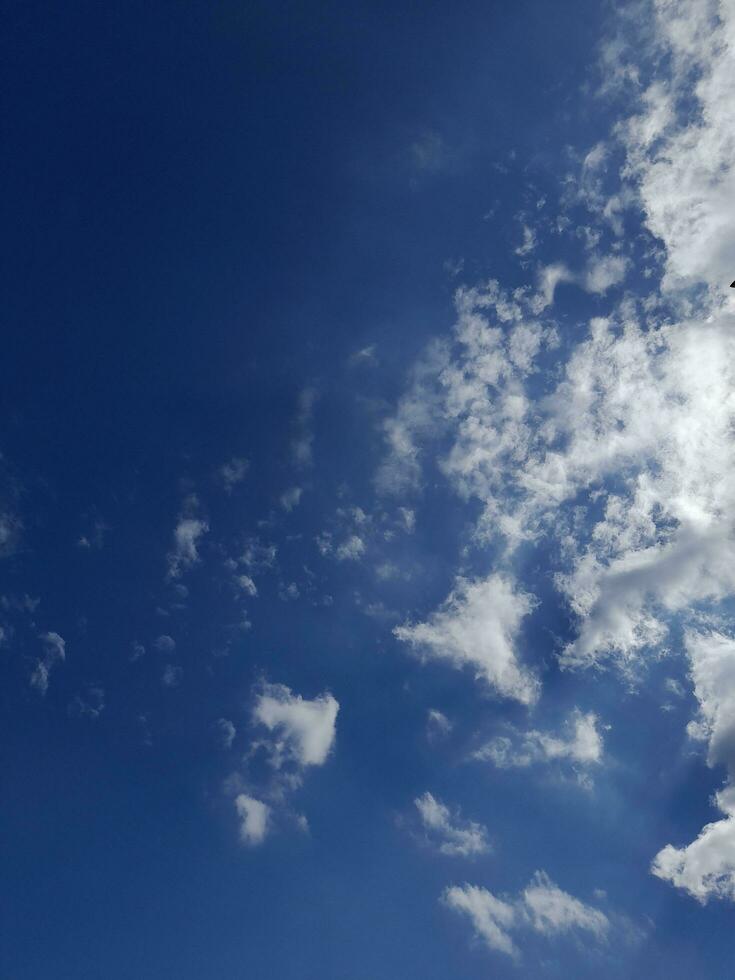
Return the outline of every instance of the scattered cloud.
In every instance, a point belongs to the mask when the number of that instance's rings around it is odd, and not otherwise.
[[[453,727],[452,723],[446,715],[437,709],[430,709],[427,711],[426,732],[427,739],[431,742],[441,740],[449,735]]]
[[[184,511],[174,530],[174,541],[173,546],[167,557],[168,565],[168,580],[176,579],[188,568],[199,561],[199,554],[198,549],[200,540],[209,530],[209,526],[206,521],[194,515],[198,507],[198,499],[192,495],[185,502]]]
[[[458,812],[453,814],[448,807],[428,791],[414,800],[427,840],[442,854],[449,856],[470,857],[486,853],[490,850],[486,827],[473,821],[463,820]]]
[[[294,425],[296,432],[291,444],[291,453],[293,461],[298,467],[307,468],[313,466],[313,447],[314,439],[313,424],[314,408],[319,394],[314,387],[307,387],[302,390],[299,396],[298,410]]]
[[[488,761],[499,768],[526,767],[535,763],[565,760],[584,766],[596,764],[602,760],[603,740],[599,728],[599,719],[594,712],[583,713],[576,708],[565,723],[565,731],[559,735],[533,730],[522,732],[513,730],[511,736],[496,736],[473,753],[472,757],[479,761]]]
[[[251,597],[257,597],[258,591],[255,583],[251,576],[244,574],[236,576],[236,580],[237,584],[242,591],[247,595]]]
[[[232,457],[229,461],[223,464],[218,471],[218,477],[224,488],[227,493],[231,493],[236,486],[245,480],[249,467],[249,461],[243,457]]]
[[[235,807],[240,818],[240,837],[243,843],[253,846],[261,844],[265,838],[268,830],[269,818],[271,810],[268,805],[244,793],[240,793],[235,799]]]
[[[516,651],[516,643],[522,621],[536,605],[533,597],[518,588],[511,578],[493,573],[485,580],[458,579],[452,592],[439,609],[432,614],[426,622],[399,626],[393,631],[398,640],[407,643],[426,659],[445,660],[457,668],[470,667],[477,678],[503,696],[517,700],[524,704],[532,704],[538,697],[540,684],[535,675],[521,664]]]
[[[653,875],[670,882],[704,904],[711,898],[725,898],[735,901],[735,726],[735,638],[716,631],[701,633],[691,630],[686,633],[685,645],[690,662],[695,695],[699,704],[699,716],[688,726],[690,737],[707,743],[707,761],[710,766],[724,765],[728,772],[728,785],[715,795],[715,803],[725,818],[705,825],[697,839],[685,847],[666,846],[655,857],[652,868]]]
[[[256,698],[252,716],[255,722],[266,727],[274,735],[270,747],[270,758],[275,769],[281,768],[286,762],[292,762],[301,767],[324,764],[334,744],[336,733],[336,720],[340,705],[331,694],[325,693],[312,700],[308,700],[292,693],[288,686],[277,684],[264,684]]]
[[[183,673],[181,666],[169,664],[164,667],[161,679],[162,685],[167,688],[174,688],[179,686],[181,682]]]
[[[66,660],[66,642],[57,632],[52,631],[41,634],[40,639],[44,647],[44,655],[38,659],[30,679],[30,685],[43,696],[47,693],[51,672],[55,665]]]
[[[99,685],[93,685],[88,686],[84,692],[76,695],[70,703],[68,707],[68,711],[71,716],[85,718],[92,720],[98,719],[104,710],[105,706],[105,693],[103,688]]]
[[[219,718],[214,725],[218,740],[222,748],[226,749],[230,749],[233,743],[237,733],[236,728],[233,722],[225,718]]]
[[[299,505],[303,491],[301,487],[294,486],[283,492],[280,498],[280,503],[284,510],[291,512]]]
[[[371,344],[351,354],[348,361],[348,366],[353,368],[361,366],[372,367],[377,367],[379,363],[376,353],[376,344]]]
[[[605,914],[562,890],[542,871],[537,871],[529,884],[517,899],[501,899],[485,888],[468,884],[447,888],[441,897],[445,905],[470,919],[477,937],[491,949],[518,959],[521,951],[514,941],[512,934],[528,930],[549,938],[564,934],[587,934],[597,942],[605,941],[611,924]]]

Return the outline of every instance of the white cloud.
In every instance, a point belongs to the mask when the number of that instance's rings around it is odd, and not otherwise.
[[[291,796],[303,783],[306,771],[311,767],[324,765],[333,749],[336,738],[336,720],[340,705],[332,695],[326,692],[310,700],[295,694],[285,685],[262,682],[256,689],[250,720],[260,731],[251,743],[243,759],[244,771],[232,773],[225,782],[225,792],[229,795],[239,794],[234,802],[242,819],[241,836],[246,843],[257,844],[263,840],[269,828],[285,818],[303,829],[309,829],[306,817],[294,811],[289,802]],[[235,736],[235,726],[226,719],[219,719],[215,726],[225,748],[229,748]],[[265,766],[254,766],[254,758],[264,752]]]
[[[233,743],[237,733],[236,727],[231,720],[224,718],[219,718],[214,725],[220,744],[224,749],[230,749]]]
[[[516,900],[501,899],[485,888],[467,884],[446,889],[441,899],[447,906],[469,917],[476,934],[490,948],[518,959],[520,952],[510,933],[529,929],[548,938],[571,932],[590,934],[597,942],[606,940],[610,926],[608,918],[600,911],[562,890],[542,871],[537,871],[529,884]]]
[[[173,547],[168,555],[168,579],[175,579],[181,576],[184,570],[199,561],[198,545],[203,535],[209,531],[209,526],[207,522],[186,512],[179,520],[174,530],[174,540]],[[186,510],[191,510],[197,505],[194,497],[186,506]]]
[[[98,719],[104,710],[105,706],[105,694],[104,689],[99,685],[93,684],[88,686],[84,692],[75,696],[68,706],[68,711],[71,716],[85,718],[92,720]]]
[[[509,933],[516,925],[517,913],[514,904],[501,900],[486,889],[481,887],[466,884],[461,886],[453,886],[446,889],[442,897],[443,902],[450,908],[469,917],[476,934],[490,949],[499,951],[514,957],[518,956],[519,952]]]
[[[268,831],[269,821],[271,810],[267,804],[244,793],[240,793],[235,799],[235,806],[241,821],[240,826],[240,837],[243,842],[252,846],[256,846],[262,843]]]
[[[496,736],[472,754],[474,759],[488,761],[500,768],[525,767],[534,763],[558,760],[567,760],[580,765],[596,764],[601,761],[603,749],[603,739],[598,727],[599,720],[594,712],[584,713],[575,708],[565,723],[565,732],[559,735],[533,730],[521,733],[515,731],[512,737]]]
[[[490,848],[486,828],[479,823],[463,820],[459,814],[453,815],[448,807],[429,792],[413,800],[429,840],[443,855],[469,857],[489,852]]]
[[[699,703],[699,718],[689,725],[690,736],[708,742],[707,760],[710,766],[722,764],[727,767],[730,779],[728,786],[716,795],[715,800],[725,818],[705,825],[695,841],[682,848],[667,844],[655,857],[652,868],[654,874],[687,892],[702,903],[711,898],[727,898],[735,901],[735,788],[731,782],[735,773],[735,638],[718,632],[700,633],[687,631],[685,644],[690,661],[695,695]]]
[[[523,892],[522,899],[533,930],[548,936],[578,930],[590,932],[599,939],[605,938],[609,927],[609,921],[603,913],[560,889],[543,871],[537,871],[532,880]]]
[[[334,744],[336,735],[336,720],[340,705],[330,693],[325,693],[312,700],[308,700],[292,693],[288,686],[277,684],[265,684],[256,699],[252,714],[254,721],[263,725],[276,736],[273,746],[272,758],[277,768],[286,760],[291,760],[304,767],[324,764]]]
[[[444,344],[434,342],[412,370],[411,385],[408,391],[400,400],[395,414],[383,423],[384,434],[388,449],[386,456],[376,474],[375,481],[376,487],[380,493],[397,495],[418,488],[421,480],[420,441],[442,426],[441,397],[435,386],[436,378],[447,364],[447,350]]]
[[[236,576],[237,585],[250,597],[255,597],[259,594],[255,583],[251,576],[243,574]]]
[[[446,737],[451,731],[453,727],[452,723],[444,713],[437,709],[429,709],[427,713],[426,734],[429,741],[435,741]]]
[[[303,492],[301,487],[295,486],[288,489],[281,495],[280,500],[281,505],[286,512],[291,512],[299,503]]]
[[[376,353],[376,344],[371,344],[351,354],[347,363],[351,367],[363,366],[376,367],[379,363]]]
[[[350,560],[357,560],[364,555],[366,548],[364,540],[358,534],[353,534],[338,546],[335,551],[335,556],[339,561]]]
[[[651,57],[656,58],[658,70],[639,98],[639,111],[620,126],[620,136],[627,153],[629,173],[636,181],[649,228],[666,245],[666,288],[703,281],[721,293],[727,289],[735,267],[735,138],[731,124],[732,106],[735,99],[735,11],[730,0],[714,3],[707,0],[678,0],[651,4]]]
[[[526,224],[523,224],[523,241],[514,251],[517,256],[524,257],[534,251],[538,243],[536,234],[534,230]]]
[[[515,647],[521,623],[534,607],[533,597],[519,589],[509,577],[493,573],[487,579],[472,581],[459,578],[452,592],[439,609],[432,614],[426,622],[395,627],[394,634],[398,639],[409,644],[427,659],[446,660],[457,668],[470,667],[478,680],[482,680],[500,694],[529,705],[538,698],[539,680],[519,662]]]
[[[41,635],[40,639],[44,646],[44,656],[38,659],[30,679],[30,683],[41,695],[45,695],[48,689],[50,676],[52,670],[56,664],[64,661],[66,657],[65,646],[65,640],[56,632],[51,631]]]

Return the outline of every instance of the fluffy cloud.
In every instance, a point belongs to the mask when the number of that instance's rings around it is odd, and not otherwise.
[[[669,844],[657,854],[652,865],[651,873],[685,891],[703,904],[710,898],[735,900],[735,792],[731,786],[716,795],[715,799],[719,809],[727,816],[723,819],[705,825],[696,840],[681,849]]]
[[[719,632],[697,633],[690,631],[686,637],[686,647],[690,662],[695,694],[699,703],[699,718],[688,726],[690,735],[708,742],[708,763],[712,766],[723,764],[728,768],[730,780],[735,776],[735,639]],[[683,848],[667,845],[655,857],[652,868],[654,874],[688,893],[703,903],[712,897],[735,899],[735,787],[731,784],[715,795],[715,802],[726,818],[706,825],[696,840]]]
[[[517,921],[517,911],[514,904],[501,900],[486,889],[481,887],[466,884],[461,886],[453,886],[446,889],[442,897],[443,902],[450,908],[469,917],[476,934],[490,949],[499,951],[514,957],[518,956],[519,952],[510,935],[510,931],[515,928]]]
[[[735,197],[735,137],[731,124],[731,111],[735,95],[735,14],[731,0],[676,0],[672,2],[653,2],[649,56],[656,57],[659,67],[648,85],[639,92],[639,110],[620,127],[620,136],[626,149],[628,173],[635,178],[649,228],[666,245],[666,288],[702,281],[720,292],[732,281],[735,264],[735,225],[732,220]],[[621,53],[622,64],[638,56],[637,48]]]
[[[334,743],[336,735],[336,720],[340,705],[330,693],[323,694],[312,700],[308,700],[292,693],[288,686],[277,684],[265,684],[256,699],[252,715],[254,721],[266,727],[274,736],[272,747],[272,758],[277,769],[286,761],[292,761],[303,767],[324,764]]]
[[[601,939],[606,936],[609,926],[608,918],[600,911],[582,902],[561,889],[542,871],[538,871],[523,893],[522,900],[532,928],[539,933],[549,936],[578,929],[592,933],[596,938]]]
[[[235,799],[235,807],[240,820],[240,837],[243,842],[254,847],[263,842],[267,833],[271,809],[267,804],[244,793],[240,793]]]
[[[489,948],[517,958],[520,953],[510,933],[528,929],[547,937],[573,932],[590,934],[597,942],[606,939],[610,925],[608,918],[601,912],[560,889],[543,871],[539,871],[516,900],[501,899],[485,888],[468,884],[447,888],[441,898],[447,906],[469,918],[477,935]]]
[[[326,692],[310,700],[295,694],[285,685],[261,683],[255,693],[251,719],[257,729],[265,729],[267,734],[257,734],[244,758],[244,771],[232,773],[225,784],[225,791],[235,796],[235,806],[241,820],[240,830],[241,838],[247,844],[256,845],[262,842],[272,826],[287,816],[300,827],[307,827],[306,818],[291,811],[288,798],[302,785],[306,769],[322,765],[327,761],[336,739],[336,720],[340,705],[332,695]],[[229,749],[235,736],[235,726],[226,719],[220,719],[216,725],[222,744]],[[252,765],[253,758],[262,752],[265,758],[265,775]]]
[[[174,530],[174,536],[173,546],[167,557],[168,565],[168,579],[174,579],[179,578],[184,571],[199,560],[198,548],[201,537],[210,530],[207,522],[195,515],[198,508],[198,499],[193,495],[185,501],[183,512]]]
[[[430,842],[436,846],[440,853],[450,856],[470,857],[487,852],[490,848],[486,828],[476,822],[463,820],[459,815],[453,815],[448,807],[433,796],[429,791],[413,801],[417,809],[424,829]]]
[[[584,713],[575,708],[565,725],[565,732],[559,735],[533,730],[521,733],[515,731],[512,737],[496,736],[472,754],[474,759],[488,761],[500,768],[525,767],[537,762],[567,760],[580,765],[598,764],[602,758],[603,740],[598,727],[599,721],[594,712]]]
[[[529,705],[537,699],[539,683],[535,676],[521,665],[516,654],[515,644],[521,623],[534,606],[533,598],[515,586],[510,578],[495,573],[486,579],[473,581],[458,579],[452,592],[438,610],[424,623],[396,627],[393,632],[398,639],[409,644],[427,659],[445,660],[458,668],[469,666],[478,678],[502,695]]]

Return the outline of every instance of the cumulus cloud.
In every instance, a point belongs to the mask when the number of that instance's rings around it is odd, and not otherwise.
[[[235,799],[235,807],[240,820],[240,837],[242,842],[251,846],[256,846],[262,843],[267,834],[271,809],[267,804],[244,793],[240,793]]]
[[[334,745],[336,734],[336,720],[339,709],[338,701],[329,693],[325,693],[310,701],[295,694],[283,684],[264,684],[256,698],[252,713],[253,720],[267,728],[274,736],[271,755],[274,766],[279,769],[285,761],[293,761],[302,767],[323,765]]]
[[[250,597],[257,597],[258,591],[255,583],[251,576],[244,574],[236,576],[236,580],[237,584],[242,591]]]
[[[453,886],[446,889],[442,897],[444,903],[450,908],[468,917],[472,923],[475,933],[490,949],[505,953],[515,958],[520,954],[509,933],[517,926],[517,911],[513,903],[503,901],[483,887],[466,884],[461,886]]]
[[[605,941],[611,924],[605,914],[562,890],[542,871],[537,871],[529,884],[516,899],[501,899],[485,888],[467,884],[447,888],[442,897],[444,904],[470,919],[476,935],[491,949],[518,959],[520,951],[511,934],[529,930],[549,938],[568,933],[587,933],[595,941]]]
[[[690,736],[707,742],[707,760],[710,766],[723,765],[728,768],[729,784],[715,796],[715,803],[726,818],[706,824],[695,841],[683,847],[667,845],[655,857],[652,868],[654,874],[687,892],[702,903],[711,898],[726,898],[735,901],[735,788],[732,782],[735,772],[735,638],[718,632],[699,633],[689,630],[686,635],[686,648],[690,663],[695,695],[699,703],[699,717],[689,725]]]
[[[30,685],[42,695],[47,693],[51,673],[56,664],[66,661],[66,647],[65,640],[56,632],[51,631],[41,635],[40,639],[44,647],[44,655],[38,659],[30,679]]]
[[[468,857],[488,852],[490,848],[486,828],[480,824],[473,821],[463,820],[459,814],[453,814],[448,807],[429,792],[413,800],[428,840],[442,855]]]
[[[207,522],[196,515],[198,504],[197,498],[193,495],[185,501],[184,510],[175,527],[173,546],[167,557],[168,567],[168,579],[178,579],[186,569],[199,561],[199,553],[198,549],[200,540],[209,530],[209,526]]]
[[[295,694],[285,685],[262,682],[255,688],[251,716],[255,734],[243,759],[243,769],[232,773],[225,783],[225,792],[232,796],[241,821],[240,831],[243,842],[253,845],[261,843],[270,831],[286,818],[303,829],[308,827],[306,817],[292,810],[289,800],[302,784],[309,768],[325,765],[336,741],[336,720],[340,705],[328,691],[310,700]],[[229,749],[236,734],[234,724],[226,719],[219,719],[215,727],[222,746]],[[265,761],[265,766],[255,765],[256,756]]]
[[[717,3],[697,0],[679,0],[651,5],[648,58],[655,58],[658,69],[638,97],[638,110],[619,127],[619,135],[627,153],[627,171],[635,179],[649,229],[666,245],[664,289],[703,281],[720,293],[729,287],[735,265],[735,225],[732,220],[735,197],[735,139],[731,124],[731,110],[735,94],[735,13],[729,0]],[[619,51],[618,65],[632,67],[641,54],[637,45]]]
[[[394,629],[394,635],[401,641],[407,643],[426,659],[444,660],[457,668],[470,667],[475,676],[503,696],[530,704],[538,698],[539,680],[520,663],[516,650],[516,642],[522,621],[534,607],[534,598],[518,588],[510,578],[499,574],[493,574],[483,580],[458,579],[452,592],[440,607],[423,623],[402,625]]]
[[[479,761],[489,761],[498,768],[527,767],[534,763],[565,760],[584,766],[595,764],[601,761],[603,749],[603,740],[599,728],[599,720],[594,712],[582,713],[579,709],[575,709],[565,723],[565,730],[559,735],[533,730],[522,732],[513,731],[511,736],[496,736],[473,753],[473,758]]]

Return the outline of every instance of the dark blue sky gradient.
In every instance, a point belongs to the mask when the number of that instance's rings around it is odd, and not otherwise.
[[[597,793],[466,762],[478,732],[501,720],[522,723],[522,708],[478,695],[469,676],[407,657],[389,635],[394,622],[363,614],[370,590],[361,567],[327,568],[312,543],[344,501],[367,507],[382,446],[379,423],[404,388],[406,373],[430,338],[447,332],[454,318],[448,260],[463,258],[467,281],[494,275],[512,287],[525,283],[512,216],[545,193],[568,159],[568,145],[591,145],[611,124],[604,107],[580,98],[608,15],[607,4],[573,0],[523,3],[6,3],[1,50],[3,328],[0,367],[2,501],[23,516],[22,544],[0,565],[0,594],[42,597],[28,629],[26,613],[6,609],[13,646],[1,649],[0,976],[9,980],[266,980],[439,980],[532,975],[471,942],[466,925],[436,902],[445,885],[468,880],[514,894],[538,868],[587,901],[598,886],[647,938],[586,957],[570,942],[529,938],[526,967],[540,961],[551,977],[720,977],[733,915],[724,907],[701,908],[646,873],[661,841],[691,839],[713,815],[706,800],[722,779],[685,751],[688,703],[666,715],[615,679],[594,686],[595,708],[612,724],[607,745],[618,762],[600,775]],[[282,833],[254,851],[239,847],[231,802],[220,790],[233,765],[219,751],[211,726],[218,717],[235,718],[244,752],[251,685],[263,674],[310,698],[329,688],[341,702],[335,756],[310,774],[297,798],[312,833]],[[278,538],[280,576],[288,583],[308,564],[334,605],[281,602],[274,580],[248,608],[252,630],[234,635],[232,600],[214,544],[186,577],[189,596],[179,611],[164,579],[173,526],[188,492],[196,492],[216,539]],[[402,615],[424,615],[447,594],[469,517],[447,490],[431,486],[414,537],[394,547],[418,572],[382,598]],[[465,867],[418,846],[400,823],[412,800],[428,788],[490,827],[495,851]],[[569,625],[553,607],[534,620],[528,640],[548,665],[541,721],[556,726],[575,703],[591,703],[592,678],[560,676],[552,657]],[[68,654],[42,700],[27,686],[41,631],[63,634]],[[295,474],[290,454],[301,391],[315,388],[313,471]],[[105,687],[105,713],[96,723],[69,715],[73,695],[96,681]],[[158,634],[175,635],[183,684],[172,691],[159,684],[166,657],[152,647]],[[451,741],[433,747],[423,738],[426,707],[438,707],[457,720]],[[216,470],[233,455],[250,460],[248,478],[230,497],[217,485]],[[346,368],[350,354],[375,344],[380,372]],[[307,488],[298,512],[279,512],[279,494],[298,481]],[[100,551],[74,547],[99,518],[108,528]],[[566,310],[593,310],[595,298],[571,295]],[[134,640],[147,646],[145,658],[129,662]],[[633,764],[644,746],[646,777]],[[437,151],[422,165],[416,146]]]

